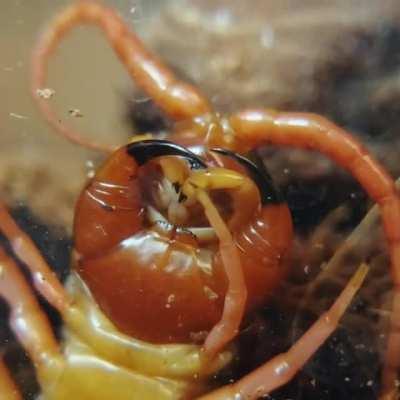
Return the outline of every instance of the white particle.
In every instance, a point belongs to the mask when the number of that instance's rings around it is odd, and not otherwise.
[[[42,98],[46,99],[46,100],[50,98],[55,94],[55,90],[50,88],[44,88],[40,89],[40,88],[36,90],[36,92],[37,96]]]
[[[20,114],[14,113],[10,112],[12,113],[9,113],[10,117],[18,119],[27,119],[29,118]]]
[[[275,369],[275,374],[277,375],[281,375],[286,372],[289,368],[290,367],[288,363],[286,361],[282,361]]]
[[[263,28],[261,32],[260,39],[261,45],[266,48],[272,48],[274,44],[275,39],[275,35],[273,29],[269,26],[267,26]]]
[[[175,294],[170,294],[167,299],[167,301],[165,305],[165,306],[167,309],[171,308],[171,304],[175,301]]]
[[[83,113],[78,109],[70,109],[69,112],[69,114],[73,117],[79,118],[83,117]]]
[[[174,302],[175,300],[175,296],[176,298],[175,294],[170,294],[167,299],[167,302],[170,304]]]
[[[207,286],[205,286],[204,285],[203,290],[205,294],[208,298],[210,300],[214,300],[218,299],[218,294],[213,291],[212,289]]]
[[[95,175],[94,164],[92,160],[87,160],[85,163],[85,165],[87,169],[87,177],[89,178],[93,178]]]

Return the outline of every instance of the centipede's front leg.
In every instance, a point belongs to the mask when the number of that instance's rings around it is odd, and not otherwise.
[[[241,189],[245,191],[248,186],[250,191],[253,185],[249,181],[249,179],[245,177],[228,170],[220,169],[215,169],[207,172],[199,171],[187,179],[183,186],[182,191],[185,195],[195,197],[201,204],[204,208],[207,217],[219,240],[219,247],[224,270],[228,280],[228,287],[225,297],[222,315],[220,320],[211,330],[208,334],[204,346],[205,354],[212,358],[226,346],[237,335],[244,314],[247,297],[247,289],[238,249],[235,243],[231,233],[206,191],[208,189]]]
[[[245,111],[235,115],[230,119],[231,127],[235,132],[238,143],[243,142],[249,149],[269,143],[278,145],[296,147],[317,151],[325,155],[351,173],[371,197],[380,207],[382,220],[391,260],[391,272],[394,289],[393,294],[391,320],[382,378],[382,399],[394,399],[398,398],[397,379],[400,363],[400,337],[399,333],[400,319],[400,199],[394,181],[376,159],[369,153],[367,149],[348,133],[331,122],[318,115],[303,113],[285,113],[262,109]]]
[[[195,87],[179,80],[175,76],[157,57],[149,52],[134,32],[130,30],[121,17],[113,10],[93,0],[82,0],[70,6],[60,13],[49,25],[41,37],[33,53],[31,88],[32,95],[41,112],[49,124],[60,134],[69,140],[82,146],[109,153],[115,148],[86,140],[83,135],[72,128],[63,124],[52,108],[50,102],[41,95],[42,91],[46,87],[47,69],[50,57],[63,37],[78,24],[93,24],[101,29],[130,76],[154,101],[168,116],[176,120],[189,120],[197,116],[209,113],[211,109],[207,100]]]
[[[348,283],[329,310],[322,314],[318,319],[288,351],[278,355],[268,361],[260,367],[232,385],[228,385],[207,395],[201,397],[197,400],[234,400],[239,399],[256,400],[264,397],[290,381],[293,377],[306,363],[325,342],[336,329],[340,319],[348,307],[363,282],[368,270],[367,266],[363,263]]]

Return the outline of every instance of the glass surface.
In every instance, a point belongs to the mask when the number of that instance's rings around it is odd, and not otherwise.
[[[303,1],[145,0],[117,0],[103,2],[116,9],[152,50],[182,79],[196,84],[222,114],[247,108],[258,107],[315,112],[329,118],[355,135],[383,164],[394,178],[399,175],[400,82],[398,78],[400,59],[400,8],[397,1]],[[379,219],[367,214],[373,205],[360,186],[342,169],[315,153],[269,146],[259,150],[271,174],[287,200],[293,216],[295,231],[290,275],[267,304],[247,319],[238,341],[239,361],[216,377],[216,386],[243,375],[274,355],[287,349],[332,302],[361,261],[367,261],[371,268],[366,282],[335,333],[324,346],[288,385],[271,394],[272,399],[377,399],[390,314],[391,284],[386,246]],[[101,154],[72,144],[54,133],[37,110],[29,92],[31,56],[39,35],[54,15],[72,2],[61,0],[5,0],[0,15],[0,195],[20,224],[34,239],[60,277],[68,275],[71,251],[74,205],[81,189],[105,157]],[[80,26],[67,35],[51,59],[47,87],[55,91],[50,100],[61,120],[79,130],[87,139],[106,144],[124,144],[143,127],[156,130],[170,125],[168,119],[156,110],[150,98],[135,86],[98,29]],[[0,350],[27,399],[35,398],[39,390],[31,364],[17,344],[7,324],[8,309],[5,303],[0,304]],[[63,322],[44,304],[58,333]],[[356,238],[346,250],[342,246],[348,236]],[[1,242],[9,250],[9,244],[3,237]]]

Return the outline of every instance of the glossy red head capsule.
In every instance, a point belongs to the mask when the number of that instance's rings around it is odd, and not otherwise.
[[[121,331],[138,338],[153,342],[192,342],[203,338],[221,317],[227,285],[217,241],[199,204],[188,202],[180,191],[181,182],[171,182],[164,175],[160,164],[167,162],[177,176],[188,176],[194,171],[203,170],[213,174],[214,170],[223,167],[244,175],[252,182],[245,194],[238,190],[209,190],[214,202],[230,229],[240,255],[248,291],[247,310],[264,302],[286,274],[285,254],[291,242],[292,226],[289,211],[273,187],[270,178],[254,164],[243,157],[221,150],[211,151],[202,159],[180,146],[166,141],[144,141],[127,145],[113,153],[82,192],[76,208],[75,225],[75,247],[78,255],[77,268],[100,306]]]

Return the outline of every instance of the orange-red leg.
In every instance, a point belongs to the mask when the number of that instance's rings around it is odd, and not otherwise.
[[[69,298],[62,285],[57,278],[56,275],[47,264],[43,257],[32,241],[30,237],[19,228],[7,210],[4,204],[0,203],[0,230],[7,238],[16,256],[24,263],[29,270],[33,279],[33,283],[36,288],[48,302],[60,312],[63,313],[69,305]]]
[[[59,133],[76,143],[94,149],[109,152],[112,148],[84,140],[79,133],[64,125],[53,111],[48,100],[44,99],[40,93],[46,86],[47,67],[50,56],[64,35],[75,26],[79,24],[93,24],[98,26],[105,34],[111,45],[133,79],[158,105],[169,117],[179,120],[188,119],[210,112],[210,107],[207,100],[192,86],[177,80],[173,73],[145,48],[139,39],[127,26],[120,16],[111,9],[92,0],[83,0],[69,7],[59,14],[43,34],[33,54],[31,90],[35,100],[46,119]]]
[[[351,173],[359,182],[371,197],[380,207],[385,233],[389,247],[394,288],[392,314],[383,374],[383,395],[391,394],[387,398],[395,398],[397,391],[396,384],[398,370],[400,366],[400,200],[393,180],[384,169],[354,137],[324,118],[317,115],[304,113],[284,113],[268,110],[248,110],[237,114],[231,117],[230,121],[239,142],[243,142],[246,147],[256,147],[268,143],[280,145],[298,147],[317,151],[327,156]]]
[[[8,256],[4,250],[0,248],[0,296],[7,302],[10,307],[9,323],[13,331],[22,345],[29,354],[35,365],[39,367],[47,364],[56,358],[59,354],[58,345],[46,316],[41,309],[30,288],[17,266],[10,256]]]
[[[215,230],[220,242],[219,246],[220,252],[228,282],[228,287],[224,302],[223,312],[220,320],[211,330],[208,335],[204,344],[204,349],[206,356],[212,358],[226,346],[237,334],[244,314],[247,296],[247,290],[239,254],[230,232],[208,195],[204,192],[200,191],[197,195],[198,199],[204,207],[206,215],[211,225]]]
[[[21,400],[22,398],[18,389],[9,373],[9,372],[3,361],[0,356],[0,392],[1,394],[0,398],[3,400]]]
[[[349,282],[329,310],[320,317],[287,352],[276,356],[259,368],[235,383],[224,387],[216,391],[202,397],[197,400],[234,400],[238,399],[255,400],[263,397],[290,381],[293,377],[305,364],[334,331],[337,327],[339,320],[346,310],[362,283],[368,270],[367,265],[362,265]]]

